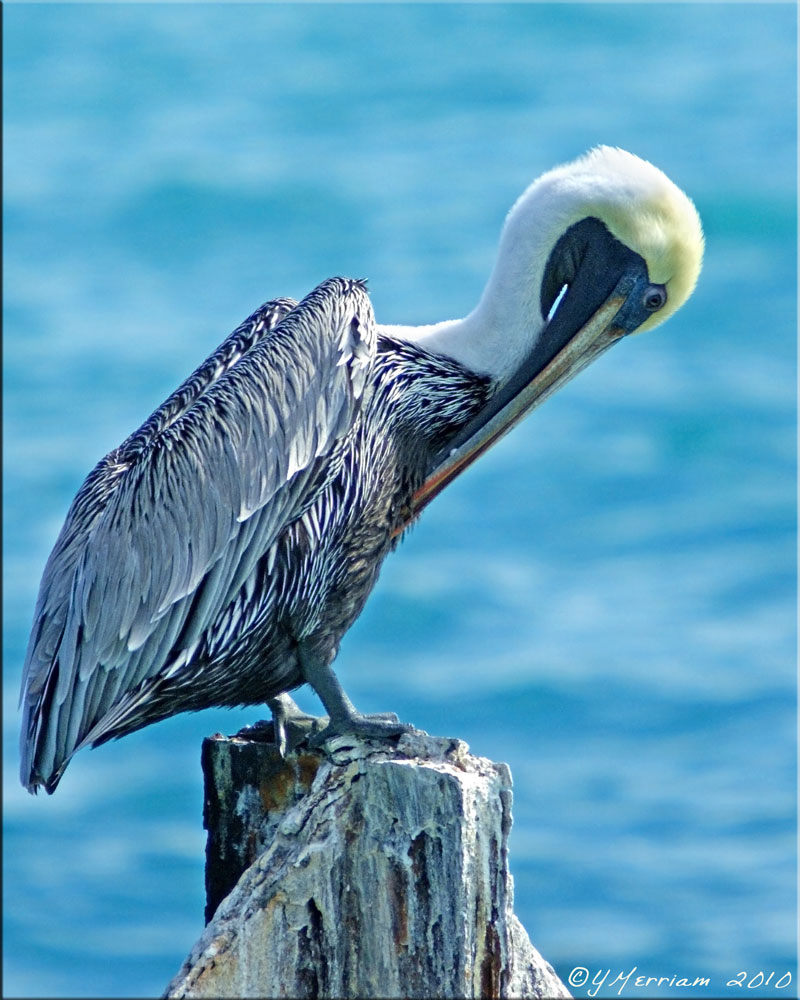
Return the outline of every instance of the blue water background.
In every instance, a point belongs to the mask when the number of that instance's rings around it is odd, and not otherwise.
[[[18,684],[39,578],[70,499],[95,461],[119,442],[260,302],[278,295],[301,296],[332,273],[367,277],[380,321],[420,323],[466,314],[481,293],[507,207],[538,173],[601,142],[621,145],[657,163],[695,198],[707,233],[707,262],[694,298],[667,326],[614,348],[441,495],[387,565],[367,608],[342,645],[338,673],[360,709],[393,710],[434,734],[461,736],[475,752],[510,764],[516,782],[511,857],[518,917],[564,979],[574,967],[650,976],[710,977],[707,996],[795,996],[795,644],[796,14],[793,5],[6,5],[4,12],[4,994],[31,996],[140,996],[160,993],[202,929],[204,840],[199,752],[202,736],[255,720],[259,710],[185,715],[74,759],[55,797],[30,797],[17,785]],[[787,990],[727,988],[732,977],[789,973]],[[632,987],[622,996],[698,996],[698,989]]]

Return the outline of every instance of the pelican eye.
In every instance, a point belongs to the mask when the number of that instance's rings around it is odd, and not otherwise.
[[[643,304],[645,309],[649,312],[653,312],[657,311],[663,307],[667,300],[667,296],[666,289],[661,285],[650,285],[645,292],[643,298]]]

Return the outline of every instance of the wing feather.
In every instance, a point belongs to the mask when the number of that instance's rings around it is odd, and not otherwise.
[[[328,455],[352,427],[377,343],[371,307],[363,283],[330,278],[296,306],[287,299],[264,307],[237,330],[138,430],[96,467],[74,501],[44,573],[23,678],[23,784],[53,789],[74,749],[123,725],[127,714],[143,697],[142,682],[180,669],[286,526],[303,511],[312,464]]]

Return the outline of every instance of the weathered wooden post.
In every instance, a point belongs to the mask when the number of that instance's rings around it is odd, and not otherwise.
[[[394,741],[329,740],[323,752],[296,745],[283,760],[272,743],[247,738],[218,736],[205,741],[203,755],[206,788],[205,821],[209,832],[207,866],[207,927],[166,992],[166,997],[570,997],[565,987],[532,945],[513,911],[513,888],[508,869],[507,840],[511,824],[511,777],[507,766],[472,756],[463,742],[414,732]]]

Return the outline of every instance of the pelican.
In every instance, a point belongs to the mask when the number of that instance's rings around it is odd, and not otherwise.
[[[376,324],[364,281],[337,277],[324,281],[300,302],[279,298],[260,307],[127,439],[97,464],[76,495],[43,573],[22,681],[21,781],[29,790],[53,792],[73,754],[186,710],[267,703],[272,709],[278,743],[285,746],[285,722],[298,710],[288,693],[306,683],[318,694],[330,720],[321,735],[393,736],[412,728],[394,716],[357,713],[331,668],[342,638],[362,610],[384,559],[429,501],[520,419],[620,338],[659,325],[688,299],[700,273],[704,244],[700,220],[692,201],[654,165],[620,149],[602,146],[541,176],[519,197],[504,222],[495,264],[478,305],[464,318],[419,327]]]

